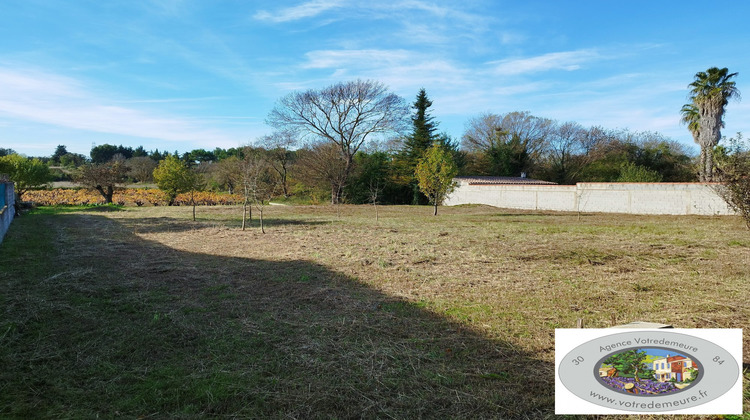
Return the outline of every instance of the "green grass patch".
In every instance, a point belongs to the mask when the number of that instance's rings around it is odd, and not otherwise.
[[[0,250],[0,418],[554,418],[554,328],[572,328],[580,318],[586,327],[605,327],[633,321],[663,322],[685,328],[728,327],[750,329],[748,306],[750,268],[742,251],[748,243],[741,222],[731,218],[651,217],[525,213],[474,206],[441,209],[435,218],[427,206],[380,207],[377,222],[371,206],[268,206],[268,233],[239,229],[239,207],[199,208],[196,223],[187,208],[39,208],[15,220]],[[749,399],[746,372],[745,405]]]

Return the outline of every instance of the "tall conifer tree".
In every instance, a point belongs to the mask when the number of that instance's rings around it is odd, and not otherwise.
[[[412,133],[408,136],[405,142],[403,152],[408,162],[415,168],[417,163],[422,157],[425,152],[438,137],[436,133],[437,129],[437,124],[429,113],[428,108],[432,106],[432,103],[427,96],[425,89],[421,88],[413,105],[415,113],[412,119],[413,129]]]
[[[405,140],[403,148],[401,151],[401,165],[404,172],[409,180],[409,187],[412,192],[412,204],[426,204],[428,201],[426,196],[419,191],[418,183],[414,174],[418,163],[433,143],[439,140],[439,135],[436,133],[438,125],[430,114],[428,109],[432,106],[432,101],[430,101],[424,88],[421,88],[412,107],[415,111],[411,119],[413,126],[412,132]]]

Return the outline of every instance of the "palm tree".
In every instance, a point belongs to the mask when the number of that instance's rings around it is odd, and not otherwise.
[[[684,104],[680,111],[682,116],[681,123],[686,124],[693,137],[694,143],[701,145],[700,156],[700,180],[704,182],[703,175],[703,170],[705,167],[705,162],[706,156],[705,149],[700,142],[700,115],[698,109],[694,104],[690,103],[691,104]]]
[[[727,68],[712,67],[705,72],[696,73],[694,81],[688,85],[691,90],[689,96],[698,112],[697,128],[699,133],[698,140],[702,150],[700,177],[702,182],[709,182],[713,180],[713,147],[717,145],[721,137],[720,129],[723,125],[723,114],[730,98],[739,98],[740,93],[732,79],[737,73],[729,73]],[[683,112],[683,121],[687,118]]]

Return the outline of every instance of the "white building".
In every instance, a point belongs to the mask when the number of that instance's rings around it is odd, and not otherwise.
[[[682,382],[689,378],[690,373],[689,369],[697,369],[697,365],[690,359],[683,356],[668,356],[654,360],[652,364],[656,380],[663,382],[669,381],[673,379],[678,382]]]

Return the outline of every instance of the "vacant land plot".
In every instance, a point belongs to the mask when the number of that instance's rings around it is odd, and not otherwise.
[[[687,328],[750,328],[750,235],[739,218],[576,215],[510,212],[488,207],[445,208],[434,218],[427,207],[381,207],[377,222],[373,207],[267,207],[265,236],[257,229],[239,230],[241,211],[235,207],[199,208],[197,222],[190,221],[191,209],[161,207],[89,210],[44,210],[16,219],[0,250],[0,417],[227,417],[340,418],[358,417],[513,418],[552,417],[554,408],[554,328],[572,328],[580,318],[587,327],[605,327],[637,320],[659,322]],[[744,362],[750,362],[750,342],[746,331]],[[750,395],[745,384],[745,410],[750,409]]]

